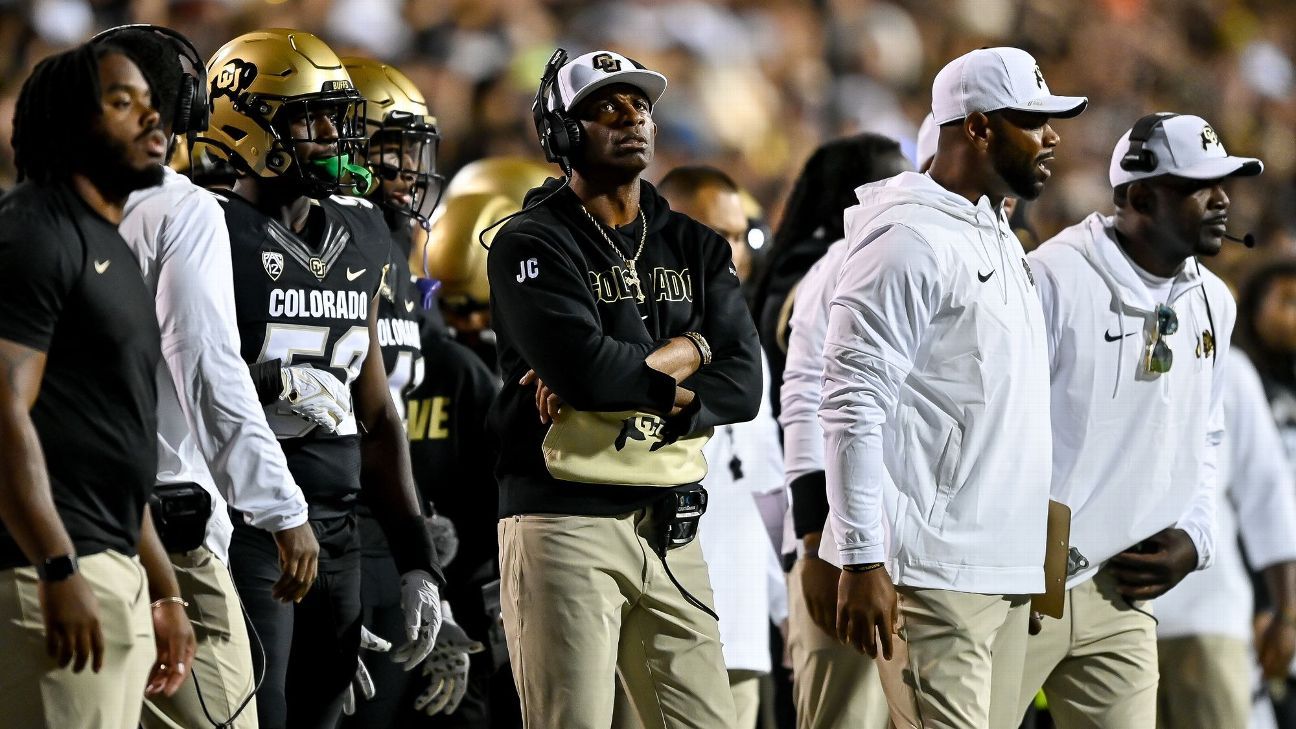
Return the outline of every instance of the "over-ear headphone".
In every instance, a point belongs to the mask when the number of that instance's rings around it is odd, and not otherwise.
[[[558,47],[546,64],[532,108],[534,121],[540,144],[547,161],[560,164],[566,173],[570,171],[572,157],[580,148],[584,140],[583,130],[579,122],[568,114],[568,110],[563,107],[556,85],[559,70],[567,63],[568,55],[564,49]]]
[[[1178,114],[1166,112],[1158,112],[1140,118],[1135,124],[1130,133],[1128,149],[1119,162],[1121,169],[1132,172],[1152,172],[1157,168],[1159,161],[1155,153],[1145,146],[1155,131],[1165,120],[1178,116]]]
[[[180,87],[177,92],[175,113],[172,125],[173,134],[188,135],[205,130],[209,122],[209,112],[205,91],[205,63],[191,42],[181,34],[166,27],[147,24],[127,24],[104,30],[91,38],[90,43],[108,41],[120,32],[132,30],[153,32],[173,43],[182,58],[189,62],[190,68],[182,68]]]

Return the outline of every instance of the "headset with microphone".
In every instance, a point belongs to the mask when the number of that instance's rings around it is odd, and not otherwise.
[[[540,144],[547,161],[559,164],[570,178],[572,156],[579,150],[584,141],[583,128],[562,104],[556,85],[559,71],[568,61],[568,55],[564,48],[557,48],[547,62],[532,106],[533,118]]]
[[[92,37],[89,43],[110,42],[117,34],[127,31],[142,31],[156,33],[175,46],[179,56],[191,66],[182,70],[180,86],[177,91],[175,112],[172,122],[172,132],[178,136],[184,136],[191,142],[194,135],[208,127],[210,111],[206,100],[205,87],[205,63],[192,43],[181,34],[169,28],[147,24],[128,24],[107,29]]]
[[[570,185],[572,172],[571,158],[580,148],[584,141],[584,131],[579,121],[572,117],[562,105],[556,87],[559,71],[567,63],[568,55],[564,48],[557,48],[546,63],[532,108],[534,122],[540,145],[547,161],[558,164],[563,171],[564,179],[558,187],[541,199],[496,221],[479,232],[478,243],[486,250],[491,249],[485,242],[484,236],[490,231],[515,217],[531,211],[545,203]]]
[[[1150,172],[1155,171],[1160,162],[1155,152],[1146,146],[1156,129],[1165,121],[1179,115],[1175,113],[1165,112],[1157,112],[1140,118],[1130,132],[1128,149],[1119,162],[1121,169],[1133,172]],[[1256,243],[1256,238],[1250,231],[1240,236],[1234,235],[1224,232],[1224,238],[1244,245],[1252,249]]]

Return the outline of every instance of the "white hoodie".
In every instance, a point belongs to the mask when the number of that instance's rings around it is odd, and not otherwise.
[[[1028,594],[1042,591],[1050,458],[1047,345],[1042,311],[1022,248],[1001,213],[984,197],[975,205],[920,174],[906,173],[856,190],[861,204],[846,211],[848,251],[837,279],[825,340],[823,399],[819,415],[825,431],[826,477],[833,533],[843,563],[886,561],[896,584],[986,594]],[[885,508],[884,496],[888,472],[897,491],[894,508]]]
[[[1155,302],[1137,271],[1112,237],[1113,218],[1094,214],[1066,229],[1031,254],[1049,330],[1054,444],[1052,496],[1072,508],[1071,544],[1090,564],[1068,579],[1068,588],[1085,582],[1109,558],[1167,527],[1177,526],[1188,533],[1198,550],[1200,569],[1209,565],[1213,559],[1216,462],[1224,429],[1223,376],[1236,309],[1232,294],[1220,279],[1190,259],[1175,278],[1167,303],[1177,314],[1179,329],[1165,339],[1174,355],[1170,372],[1149,376],[1143,363],[1146,344],[1156,321]],[[1200,344],[1203,332],[1214,329],[1215,355],[1207,355]]]

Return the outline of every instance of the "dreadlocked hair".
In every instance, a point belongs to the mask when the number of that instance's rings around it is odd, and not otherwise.
[[[773,253],[815,236],[829,242],[844,236],[843,211],[858,202],[854,192],[857,187],[893,174],[896,170],[894,162],[885,158],[901,155],[899,143],[882,135],[866,133],[827,142],[818,148],[806,162],[796,182],[771,245]]]
[[[22,86],[16,105],[11,139],[18,181],[30,180],[43,184],[66,179],[76,167],[80,158],[87,152],[93,124],[102,114],[99,75],[99,59],[110,53],[125,53],[114,44],[100,43],[92,46],[87,44],[46,58],[37,65]]]

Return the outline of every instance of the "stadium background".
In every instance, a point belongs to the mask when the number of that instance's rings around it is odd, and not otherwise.
[[[188,35],[205,58],[237,34],[260,27],[297,27],[317,33],[341,55],[367,55],[394,63],[422,88],[441,127],[440,170],[448,176],[480,157],[514,153],[540,160],[529,111],[542,66],[556,45],[575,54],[606,46],[664,73],[671,83],[654,116],[660,129],[656,162],[645,176],[653,182],[679,163],[708,163],[728,172],[762,204],[772,226],[805,159],[822,142],[851,132],[873,131],[897,138],[910,154],[917,125],[929,108],[931,78],[949,60],[978,46],[1013,45],[1035,54],[1054,93],[1087,95],[1092,103],[1084,116],[1057,124],[1062,140],[1050,185],[1028,214],[1041,240],[1093,211],[1111,209],[1107,170],[1113,144],[1136,118],[1154,110],[1196,113],[1212,122],[1231,152],[1263,158],[1265,175],[1231,182],[1233,233],[1255,232],[1263,254],[1249,255],[1230,245],[1212,266],[1236,282],[1250,265],[1280,254],[1296,253],[1296,3],[1283,0],[609,0],[0,0],[0,189],[13,186],[12,119],[18,89],[36,62],[107,27],[132,21],[167,25]]]
[[[660,127],[657,160],[646,176],[655,181],[676,163],[706,162],[726,170],[755,196],[773,224],[801,165],[815,146],[834,136],[868,130],[899,138],[910,152],[916,127],[929,105],[931,77],[947,60],[979,46],[1009,44],[1034,53],[1055,93],[1088,95],[1092,103],[1086,115],[1057,125],[1062,139],[1053,181],[1029,217],[1043,239],[1095,209],[1110,209],[1107,165],[1115,140],[1138,116],[1161,109],[1195,113],[1212,121],[1230,150],[1263,158],[1268,168],[1261,178],[1233,183],[1233,232],[1254,231],[1264,249],[1296,252],[1296,3],[1279,0],[815,0],[626,0],[599,2],[580,0],[0,0],[0,188],[12,185],[11,119],[18,88],[32,66],[43,56],[86,39],[97,30],[126,21],[166,24],[188,35],[205,57],[235,35],[261,26],[299,27],[319,34],[341,54],[364,54],[392,62],[412,77],[425,93],[443,131],[440,166],[448,174],[483,155],[520,154],[539,158],[528,110],[543,63],[557,44],[577,53],[600,47],[614,48],[666,74],[671,83],[655,117]],[[1228,272],[1231,260],[1216,263]]]

